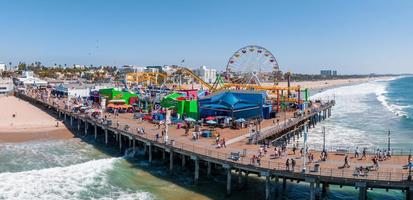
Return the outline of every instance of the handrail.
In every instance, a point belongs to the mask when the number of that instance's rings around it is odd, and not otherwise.
[[[247,157],[241,157],[237,161],[229,159],[228,153],[222,152],[209,148],[205,148],[197,146],[194,144],[189,144],[182,142],[176,141],[173,143],[166,143],[157,141],[154,135],[150,138],[148,134],[136,134],[132,131],[127,133],[143,140],[149,140],[154,143],[162,145],[168,148],[174,149],[173,148],[193,153],[199,156],[206,156],[212,159],[220,160],[233,165],[243,165],[244,167],[248,167],[252,169],[266,171],[270,170],[276,173],[280,173],[284,176],[291,177],[299,177],[308,176],[333,179],[338,178],[343,178],[347,180],[362,181],[382,181],[386,183],[395,182],[400,182],[402,183],[406,181],[410,184],[412,183],[408,180],[409,174],[404,172],[389,172],[371,171],[366,174],[357,174],[354,169],[346,168],[339,169],[335,168],[325,168],[321,167],[317,170],[311,169],[311,165],[308,164],[306,173],[302,173],[302,166],[295,165],[293,169],[292,166],[286,169],[284,159],[277,159],[276,161],[268,160],[264,160],[259,164],[256,162],[253,163],[251,159]],[[50,102],[45,102],[32,96],[24,95],[38,101],[45,103],[48,105],[67,112],[71,112],[67,109],[63,109],[50,104]],[[122,127],[120,126],[116,128],[113,123],[112,126],[107,126],[122,132],[127,132],[120,129]],[[122,122],[123,126],[127,124],[131,127],[137,126]],[[80,113],[76,116],[83,118]],[[96,123],[100,123],[95,120],[90,119]]]

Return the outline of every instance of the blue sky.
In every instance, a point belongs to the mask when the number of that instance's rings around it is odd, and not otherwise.
[[[32,62],[37,61],[48,64],[60,63],[70,65],[75,64],[112,65],[120,66],[125,64],[144,65],[178,64],[184,57],[186,66],[196,67],[202,64],[224,70],[229,57],[238,49],[246,45],[254,44],[262,46],[271,51],[278,60],[281,70],[299,73],[319,73],[320,69],[328,68],[337,69],[341,74],[364,73],[413,73],[413,1],[365,0],[361,1],[325,0],[255,1],[227,0],[191,1],[187,0],[165,1],[156,0],[146,1],[130,0],[108,1],[94,0],[0,0],[0,61],[16,63],[20,61]]]

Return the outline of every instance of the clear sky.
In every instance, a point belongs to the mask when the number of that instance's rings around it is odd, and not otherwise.
[[[272,52],[278,60],[281,70],[299,73],[319,73],[320,69],[337,69],[341,74],[360,73],[413,73],[413,0],[365,0],[361,1],[341,0],[287,0],[283,1],[235,0],[169,0],[131,1],[87,0],[0,0],[0,60],[6,63],[22,61],[29,63],[37,61],[50,65],[55,63],[71,65],[75,64],[112,65],[120,66],[125,64],[142,65],[154,65],[177,64],[185,58],[185,65],[192,68],[203,65],[224,69],[230,56],[238,49],[246,45],[253,44],[263,46]]]

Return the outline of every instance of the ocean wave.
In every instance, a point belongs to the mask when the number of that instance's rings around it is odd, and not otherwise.
[[[334,123],[336,124],[323,124],[326,129],[326,145],[327,149],[346,148],[354,149],[355,147],[359,147],[359,148],[363,147],[370,148],[376,146],[372,142],[367,132],[363,130],[351,128],[345,126],[340,124]],[[315,128],[309,129],[309,133],[308,138],[309,148],[311,149],[322,150],[323,140],[322,126],[316,126]]]
[[[17,172],[34,170],[48,168],[68,166],[89,161],[93,158],[98,159],[104,158],[108,157],[102,154],[98,154],[96,149],[92,145],[88,144],[82,143],[76,139],[70,140],[62,140],[42,141],[38,141],[18,143],[6,143],[0,144],[0,173],[5,172]],[[22,163],[26,163],[23,166]]]
[[[118,188],[110,184],[107,179],[107,174],[121,158],[108,158],[104,159],[94,160],[79,164],[72,165],[64,167],[58,167],[36,170],[12,173],[0,173],[0,199],[48,199],[52,200],[63,199],[153,199],[152,195],[148,192],[136,191],[130,191]]]
[[[397,116],[407,118],[409,118],[408,113],[404,111],[404,109],[409,108],[411,108],[412,107],[408,105],[406,106],[393,104],[389,103],[388,99],[386,95],[388,92],[386,87],[382,87],[377,90],[376,91],[376,96],[378,101],[388,110],[393,113]]]

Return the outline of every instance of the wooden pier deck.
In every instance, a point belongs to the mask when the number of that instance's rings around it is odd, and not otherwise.
[[[313,151],[315,163],[307,163],[305,172],[301,171],[304,167],[302,156],[294,155],[290,148],[279,158],[272,158],[273,149],[269,148],[260,160],[260,163],[252,162],[251,157],[258,154],[261,144],[248,144],[248,130],[243,129],[239,130],[221,129],[220,134],[224,137],[228,136],[227,141],[233,141],[224,148],[217,148],[213,138],[202,138],[198,140],[193,140],[191,134],[185,137],[183,129],[178,129],[174,125],[168,128],[168,141],[164,142],[162,138],[158,139],[154,136],[162,131],[147,121],[139,122],[132,118],[132,114],[119,114],[119,116],[108,115],[108,119],[112,120],[113,124],[109,126],[84,114],[74,113],[64,108],[64,103],[55,99],[46,99],[42,100],[35,94],[30,94],[17,93],[16,96],[32,103],[55,111],[58,115],[67,125],[75,127],[79,130],[83,129],[85,134],[92,134],[95,138],[103,137],[106,145],[116,145],[122,151],[130,148],[135,149],[140,147],[144,149],[150,163],[153,158],[154,148],[161,150],[163,159],[169,154],[169,167],[172,171],[174,167],[174,160],[180,159],[183,167],[188,160],[194,163],[194,182],[196,183],[200,177],[199,170],[200,166],[206,166],[207,176],[211,175],[212,165],[218,165],[227,171],[227,195],[231,194],[233,170],[237,173],[239,185],[247,182],[249,174],[254,174],[265,177],[265,196],[268,200],[272,194],[270,187],[285,187],[287,179],[310,182],[310,194],[309,199],[319,198],[322,190],[330,184],[353,186],[359,189],[359,199],[366,199],[368,188],[400,189],[406,192],[406,199],[413,200],[413,185],[410,179],[408,170],[401,167],[407,164],[407,155],[392,156],[390,160],[382,161],[378,170],[369,172],[368,175],[361,176],[355,175],[354,166],[371,166],[371,156],[365,160],[361,160],[349,157],[351,168],[342,168],[344,156],[330,152],[328,161],[319,161],[320,152]],[[294,140],[299,131],[295,131],[304,122],[316,123],[316,119],[326,118],[331,115],[332,102],[321,107],[320,112],[310,114],[293,120],[285,121],[275,125],[272,121],[266,121],[262,123],[261,135],[259,140],[275,137],[283,137],[287,140]],[[285,162],[287,158],[296,160],[296,166],[287,170]],[[230,159],[230,155],[235,152],[246,153],[237,160]],[[145,128],[145,135],[137,132],[137,128]],[[316,164],[320,166],[316,171]],[[130,127],[127,131],[125,125]]]

